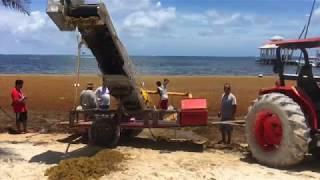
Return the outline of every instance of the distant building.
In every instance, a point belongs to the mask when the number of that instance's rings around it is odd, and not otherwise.
[[[273,64],[277,58],[276,51],[276,49],[279,47],[275,44],[277,43],[284,40],[284,38],[280,36],[273,36],[270,40],[263,45],[259,47],[260,52],[260,56],[258,60],[259,63],[264,64]],[[289,64],[291,63],[293,64],[296,62],[294,61],[291,62],[291,51],[287,49],[283,49],[281,53],[284,61]]]

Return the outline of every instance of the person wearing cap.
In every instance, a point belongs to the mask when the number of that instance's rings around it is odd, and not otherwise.
[[[95,94],[97,102],[97,107],[104,110],[108,110],[110,106],[111,102],[110,97],[110,92],[107,86],[107,83],[105,78],[103,78],[102,86],[98,87],[95,91]]]
[[[87,88],[80,93],[80,104],[83,110],[93,109],[97,107],[95,92],[93,90],[94,86],[93,83],[88,83],[87,86]],[[85,117],[86,121],[89,115],[87,114],[85,114]]]

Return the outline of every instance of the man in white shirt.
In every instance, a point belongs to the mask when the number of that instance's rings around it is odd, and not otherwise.
[[[98,108],[106,110],[108,110],[110,106],[110,93],[108,88],[107,87],[106,81],[104,78],[103,83],[104,84],[100,87],[96,89],[95,93],[97,101],[97,104]]]
[[[97,105],[96,100],[96,96],[94,91],[93,90],[93,83],[88,83],[87,86],[87,88],[80,93],[80,104],[83,110],[87,110],[96,108]],[[88,121],[93,118],[93,115],[90,113],[85,112],[84,115],[85,121]]]
[[[96,99],[95,92],[93,90],[93,83],[88,83],[87,86],[87,88],[80,93],[80,104],[84,110],[87,109],[91,109],[96,108]]]
[[[156,83],[157,87],[157,91],[160,97],[160,100],[159,105],[160,109],[165,110],[169,109],[168,108],[168,94],[167,85],[169,82],[169,80],[168,79],[164,79],[163,86],[160,81],[157,81]]]
[[[221,108],[219,113],[218,116],[221,117],[221,121],[230,121],[235,120],[235,116],[237,105],[236,97],[231,93],[231,85],[228,83],[227,82],[224,86],[224,94],[222,95],[221,104]],[[230,144],[231,142],[231,137],[233,129],[232,125],[228,124],[222,124],[220,127],[220,128],[222,139],[219,143]],[[227,142],[226,139],[226,135],[227,137]]]

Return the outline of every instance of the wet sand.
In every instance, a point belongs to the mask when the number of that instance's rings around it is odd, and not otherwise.
[[[162,143],[142,138],[133,139],[130,144],[122,144],[113,150],[125,154],[129,158],[120,164],[121,170],[114,170],[99,179],[119,179],[123,180],[130,179],[138,180],[143,179],[159,179],[163,180],[172,179],[201,179],[205,180],[214,179],[220,180],[231,179],[246,179],[250,180],[265,179],[274,179],[285,180],[290,179],[297,180],[304,179],[308,180],[320,178],[319,171],[319,163],[313,159],[307,159],[299,165],[291,168],[281,170],[267,167],[258,164],[245,152],[229,150],[207,149],[199,151],[194,145],[183,142],[164,142]],[[69,136],[65,134],[51,134],[45,135],[41,134],[15,135],[0,134],[0,160],[1,166],[0,173],[1,179],[24,179],[28,180],[43,179],[48,179],[44,175],[47,169],[56,165],[62,160],[81,157],[91,157],[104,149],[92,146],[87,146],[83,144],[72,144],[69,149],[68,153],[65,153],[67,144],[64,140]],[[84,168],[80,163],[79,169]],[[143,143],[144,147],[140,147]]]

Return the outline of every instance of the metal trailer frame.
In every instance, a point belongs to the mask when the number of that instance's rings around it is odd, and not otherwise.
[[[123,117],[119,118],[119,124],[122,129],[132,129],[155,128],[165,128],[186,127],[194,127],[207,126],[207,123],[192,125],[185,125],[181,124],[180,117],[181,110],[164,110],[150,109],[148,110],[137,111],[127,112],[132,116]],[[89,121],[81,120],[81,115],[88,114],[95,116],[105,116],[111,118],[115,117],[120,114],[117,110],[109,110],[93,109],[88,110],[76,110],[70,111],[69,116],[69,122],[61,122],[60,125],[69,125],[70,128],[78,127],[79,128],[90,128],[94,121]],[[169,120],[160,117],[165,117],[168,115],[173,115],[174,117]],[[135,119],[135,117],[141,117],[141,119]]]

